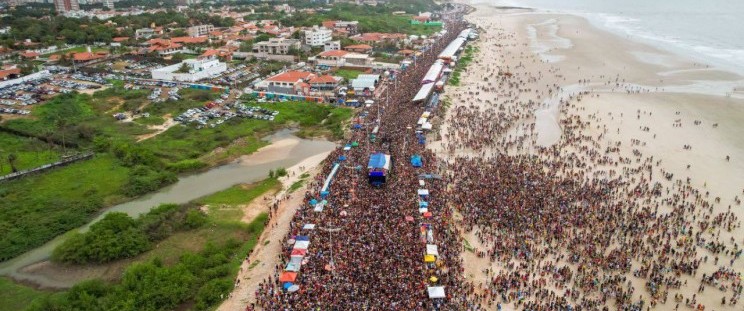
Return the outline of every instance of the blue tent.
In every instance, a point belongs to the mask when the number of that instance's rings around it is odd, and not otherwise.
[[[310,205],[314,205],[313,206],[317,204],[319,202],[315,199],[312,199],[309,201]]]
[[[295,236],[295,241],[309,241],[309,237],[308,236],[298,235],[299,236]]]
[[[339,161],[345,161],[347,159],[346,156],[342,155],[340,156],[339,157]]]
[[[420,208],[424,208],[428,207],[428,202],[423,201],[419,201],[419,206]]]
[[[288,290],[293,284],[290,282],[285,282],[282,287],[284,290]]]
[[[362,125],[360,124],[355,124],[351,127],[354,129],[361,129],[362,127]]]
[[[422,159],[420,155],[413,155],[411,158],[411,163],[413,167],[421,167],[423,163],[422,164]]]
[[[324,198],[328,196],[329,195],[329,191],[322,191],[320,195],[322,199],[323,198]]]

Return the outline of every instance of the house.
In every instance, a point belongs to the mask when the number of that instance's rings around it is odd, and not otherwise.
[[[198,57],[203,58],[218,58],[222,59],[226,61],[232,61],[233,55],[233,51],[232,51],[225,49],[208,49]]]
[[[142,49],[137,53],[140,54],[156,53],[161,56],[169,55],[181,52],[183,51],[183,45],[178,43],[173,42],[172,40],[160,39],[152,39],[147,42],[151,45],[148,48]]]
[[[335,21],[330,20],[322,22],[322,26],[326,28],[331,29],[335,32],[344,33],[347,35],[354,35],[358,34],[359,25],[359,21],[343,21],[337,20]]]
[[[401,50],[400,50],[396,53],[399,55],[406,57],[413,55],[417,52],[416,51],[408,49],[403,49]]]
[[[324,43],[324,51],[339,50],[341,49],[341,45],[340,41],[329,41]]]
[[[337,67],[352,67],[371,68],[373,59],[369,55],[357,53],[354,53],[342,50],[331,50],[319,53],[317,56],[308,58],[308,61],[318,66]]]
[[[135,38],[138,39],[148,39],[152,37],[156,34],[154,29],[150,28],[143,28],[135,30]]]
[[[335,90],[338,86],[342,79],[341,77],[336,77],[328,75],[322,75],[320,76],[316,76],[309,79],[308,82],[311,88],[315,90]]]
[[[351,45],[344,47],[344,50],[352,52],[363,53],[368,53],[372,51],[373,47],[369,45],[365,44],[358,44],[356,45]]]
[[[17,78],[21,75],[21,69],[19,68],[14,67],[12,68],[5,68],[1,70],[0,71],[0,81]]]
[[[323,46],[325,42],[331,41],[332,37],[332,31],[324,27],[318,27],[316,26],[311,29],[304,31],[305,39],[305,44],[312,46]]]
[[[311,72],[290,70],[268,78],[263,81],[259,82],[256,86],[257,89],[265,90],[269,92],[288,94],[305,94],[309,92],[310,87],[309,83],[306,82],[317,76]]]
[[[186,45],[191,44],[200,44],[207,43],[210,39],[206,36],[200,36],[196,37],[175,37],[171,38],[172,42]]]
[[[214,26],[211,24],[203,24],[205,25],[200,25],[192,26],[187,28],[187,32],[190,37],[196,37],[205,36],[209,34],[211,32],[215,30]]]
[[[218,76],[227,70],[227,65],[213,57],[205,57],[207,58],[187,59],[180,63],[152,70],[151,73],[153,79],[171,81],[194,82]],[[181,71],[184,67],[188,69],[185,73]]]
[[[112,38],[112,41],[115,42],[120,43],[128,41],[131,38],[129,37],[116,37]]]
[[[300,49],[301,44],[300,40],[283,38],[272,38],[267,41],[258,42],[253,45],[252,56],[259,59],[264,59],[282,61],[294,61],[295,56],[289,55],[290,51]]]
[[[97,52],[93,53],[93,52],[88,51],[86,52],[74,53],[72,56],[73,61],[76,63],[83,63],[95,60],[102,59],[108,56],[108,52]]]
[[[351,37],[353,40],[367,43],[378,44],[376,43],[391,42],[407,39],[407,35],[400,33],[364,33]]]
[[[37,60],[40,55],[39,53],[32,51],[26,51],[21,53],[20,52],[20,56],[25,59],[30,60]]]

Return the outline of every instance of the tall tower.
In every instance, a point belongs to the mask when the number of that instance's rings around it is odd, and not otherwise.
[[[104,0],[104,7],[108,8],[109,10],[113,10],[115,9],[114,4],[114,0]]]
[[[78,0],[54,0],[55,9],[58,14],[67,13],[65,12],[74,11],[78,11],[80,10]]]

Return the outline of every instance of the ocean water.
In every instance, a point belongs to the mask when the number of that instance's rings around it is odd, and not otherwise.
[[[744,75],[744,0],[474,0],[474,2],[506,6],[530,7],[543,11],[577,14],[585,17],[596,26],[612,31],[630,39],[639,40],[669,51],[688,56],[697,61],[739,73]]]

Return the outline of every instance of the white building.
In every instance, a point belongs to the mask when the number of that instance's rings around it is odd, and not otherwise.
[[[108,8],[110,10],[115,10],[114,4],[114,0],[103,0],[104,7]]]
[[[332,30],[328,29],[324,27],[319,27],[315,26],[310,30],[305,30],[305,44],[312,46],[323,46],[325,42],[332,41]]]
[[[324,51],[341,50],[341,45],[340,41],[329,41],[324,43]]]
[[[215,77],[219,75],[227,70],[227,65],[213,58],[209,58],[205,59],[188,59],[177,64],[152,70],[151,73],[153,79],[173,81],[194,82],[205,79]],[[184,65],[188,68],[188,72],[178,72]]]
[[[214,26],[211,24],[206,24],[204,25],[200,25],[188,27],[187,31],[189,36],[194,37],[207,36],[210,32],[214,31]]]

